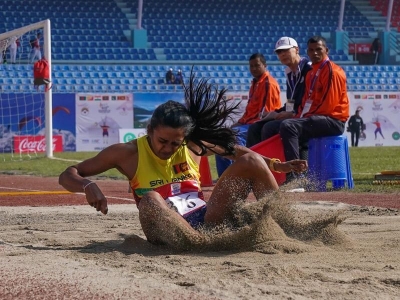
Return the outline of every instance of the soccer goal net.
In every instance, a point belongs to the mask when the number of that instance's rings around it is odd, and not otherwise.
[[[5,32],[0,34],[0,71],[2,75],[0,79],[0,150],[3,160],[10,158],[14,160],[38,156],[38,153],[43,153],[48,157],[53,157],[52,110],[52,89],[46,89],[44,85],[34,86],[34,63],[44,57],[48,61],[49,69],[49,78],[51,82],[51,45],[50,20],[39,22]]]

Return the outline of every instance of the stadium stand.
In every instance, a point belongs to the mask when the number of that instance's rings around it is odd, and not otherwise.
[[[136,1],[83,0],[77,5],[73,0],[61,0],[57,2],[46,0],[39,2],[32,0],[4,0],[2,4],[0,33],[49,18],[52,23],[52,51],[54,92],[104,91],[179,91],[181,86],[166,86],[162,84],[166,69],[183,69],[184,75],[188,79],[191,66],[195,64],[195,71],[224,87],[234,90],[248,91],[251,76],[247,68],[247,59],[252,52],[263,52],[267,59],[269,71],[277,78],[282,90],[286,89],[283,69],[273,51],[276,40],[283,35],[293,36],[298,42],[301,50],[305,56],[306,41],[311,35],[320,34],[329,38],[331,32],[336,30],[338,18],[332,11],[339,11],[340,1],[324,0],[312,4],[304,0],[287,0],[273,1],[215,0],[211,3],[206,1],[194,0],[190,2],[154,0],[144,0],[143,5],[143,27],[147,30],[149,47],[145,49],[134,49],[131,41],[132,15],[136,15]],[[330,57],[345,69],[348,75],[350,91],[371,88],[375,90],[391,90],[399,87],[399,66],[387,66],[382,70],[377,66],[360,66],[346,50],[337,50],[330,44]],[[35,92],[32,82],[32,65],[2,65],[0,83],[2,91],[18,91]],[[352,40],[372,38],[377,30],[367,17],[350,1],[346,1],[343,27]],[[387,1],[370,0],[369,8],[379,10],[384,15]],[[382,77],[384,81],[365,82],[356,79],[366,78],[377,79]],[[397,17],[400,13],[396,5],[393,10]],[[16,82],[15,78],[21,78],[21,82]]]
[[[53,93],[78,92],[121,92],[144,91],[149,92],[172,91],[179,91],[183,88],[178,85],[167,85],[159,82],[160,78],[164,78],[166,69],[171,68],[175,70],[182,69],[184,76],[188,79],[192,65],[166,65],[161,68],[157,65],[148,65],[143,69],[136,65],[129,66],[125,65],[108,65],[104,71],[97,65],[53,65]],[[400,66],[385,66],[371,65],[367,66],[355,65],[342,65],[348,77],[348,91],[368,90],[375,91],[400,91]],[[194,71],[202,76],[208,77],[220,86],[233,91],[248,91],[250,84],[251,76],[245,65],[194,65]],[[0,65],[0,70],[4,76],[0,78],[0,86],[2,92],[14,91],[31,93],[36,91],[33,85],[31,76],[32,65],[20,65],[17,71],[14,65]],[[283,67],[278,65],[272,65],[267,68],[277,79],[280,84],[281,90],[286,90]]]
[[[184,2],[153,0],[144,1],[143,10],[144,14],[143,27],[147,30],[150,47],[146,49],[135,49],[131,47],[130,35],[126,33],[130,29],[129,14],[136,14],[136,2],[125,2],[130,11],[123,13],[115,1],[81,0],[79,6],[72,0],[60,0],[57,4],[48,0],[42,1],[40,5],[33,0],[23,1],[5,0],[3,4],[2,13],[5,18],[4,31],[9,30],[50,18],[52,22],[53,61],[90,60],[157,60],[156,50],[168,60],[184,60],[199,61],[203,60],[230,61],[245,61],[249,53],[273,48],[275,41],[282,35],[292,36],[298,40],[303,49],[307,38],[312,35],[332,32],[336,29],[337,17],[330,15],[330,11],[339,11],[339,1],[326,0],[322,3],[310,5],[303,1],[284,0],[279,2],[267,1],[253,1],[249,4],[245,1],[238,1],[215,0],[212,4],[199,0]],[[351,3],[347,2],[345,20],[350,36],[357,34],[363,28],[363,32],[373,29],[371,24]],[[338,59],[345,61],[352,60],[352,57],[342,52],[338,54],[332,46],[332,55],[339,55]],[[277,62],[277,58],[272,52],[266,53],[268,60]],[[363,23],[365,27],[351,27],[354,22]]]

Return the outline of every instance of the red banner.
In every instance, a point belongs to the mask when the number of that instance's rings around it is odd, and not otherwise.
[[[38,136],[26,135],[20,136],[16,135],[13,137],[14,153],[31,152],[46,152],[46,147],[45,136]],[[53,135],[53,145],[52,147],[54,152],[62,152],[63,150],[62,135]]]
[[[361,43],[357,44],[349,44],[349,54],[356,54],[354,53],[361,54],[366,54],[371,53],[370,48],[371,48],[371,44],[369,43]]]

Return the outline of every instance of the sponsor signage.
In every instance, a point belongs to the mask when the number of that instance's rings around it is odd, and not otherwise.
[[[147,130],[145,128],[139,129],[130,129],[122,128],[124,129],[119,129],[119,142],[124,143],[129,142],[129,141],[137,138],[147,134]]]
[[[360,136],[359,145],[360,147],[367,146],[400,146],[400,125],[399,121],[400,111],[400,93],[396,92],[348,92],[350,103],[350,111],[352,116],[356,110],[358,110],[365,127]],[[349,141],[351,140],[351,134],[346,131]]]
[[[14,153],[33,152],[46,152],[46,147],[45,136],[35,135],[36,136],[30,135],[15,135],[13,138]],[[62,152],[63,148],[62,135],[53,135],[53,145],[52,147],[54,152]]]
[[[352,43],[354,44],[349,44],[349,54],[356,54],[354,53],[361,54],[367,54],[371,53],[370,48],[371,48],[371,44],[369,43],[360,43],[356,44]]]
[[[118,134],[121,128],[133,128],[133,94],[99,94],[89,93],[87,94],[76,94],[75,108],[76,114],[76,147],[77,151],[100,151],[112,144],[118,143],[119,139]]]

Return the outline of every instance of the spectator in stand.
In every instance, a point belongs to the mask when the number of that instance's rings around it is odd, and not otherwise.
[[[351,133],[351,143],[352,147],[358,147],[358,142],[360,137],[360,133],[362,132],[364,127],[363,120],[359,114],[360,110],[357,109],[354,115],[350,117],[348,124],[348,128]]]
[[[380,54],[382,50],[382,46],[379,38],[375,38],[371,45],[371,49],[369,50],[373,53],[374,63],[374,64],[378,64],[379,62]]]
[[[165,79],[167,84],[174,84],[175,82],[175,76],[173,72],[173,70],[171,67],[166,73]]]
[[[5,39],[6,40],[0,40],[0,51],[1,53],[0,64],[5,64],[7,63],[6,52],[8,48],[9,44],[9,40]]]
[[[36,38],[30,41],[31,47],[30,59],[30,63],[33,63],[37,57],[38,61],[39,60],[42,58],[41,51],[40,43],[41,33],[37,33]]]
[[[287,90],[286,95],[287,100],[284,106],[268,114],[266,118],[254,123],[249,127],[246,146],[250,147],[279,133],[279,128],[281,123],[284,119],[293,118],[297,113],[297,109],[301,103],[305,88],[305,77],[307,72],[311,70],[311,62],[306,57],[300,57],[298,44],[292,37],[281,37],[277,42],[275,46],[275,52],[283,65],[287,66],[285,70]]]
[[[11,64],[15,64],[16,62],[17,51],[19,46],[20,46],[19,40],[16,36],[12,36],[10,40],[10,45],[9,49],[10,53],[10,62]]]
[[[247,132],[250,125],[258,121],[272,111],[281,107],[280,90],[278,82],[270,74],[267,70],[267,66],[265,58],[261,53],[256,53],[251,55],[249,62],[249,66],[250,72],[254,78],[250,87],[248,104],[242,117],[234,124],[230,127],[237,130],[239,133],[237,144],[241,145],[246,145],[247,136]],[[219,178],[225,170],[232,164],[232,161],[221,156],[216,156],[216,165]]]
[[[326,40],[320,36],[312,36],[307,43],[307,53],[312,63],[312,70],[307,73],[305,80],[305,92],[301,104],[298,109],[297,115],[293,118],[283,120],[280,126],[280,134],[284,149],[285,158],[287,161],[300,158],[299,149],[299,144],[313,138],[339,135],[343,134],[345,128],[345,124],[349,117],[349,102],[346,83],[346,75],[343,69],[331,61],[328,56],[329,49],[326,44]],[[287,174],[286,183],[297,178],[296,174],[292,172]]]
[[[182,84],[183,82],[183,75],[181,70],[179,69],[175,77],[175,84]]]

